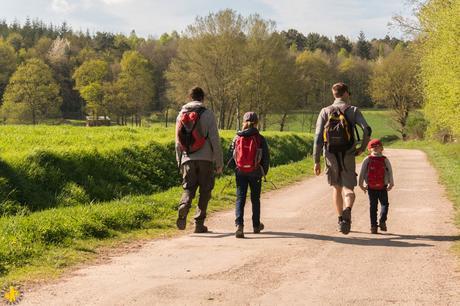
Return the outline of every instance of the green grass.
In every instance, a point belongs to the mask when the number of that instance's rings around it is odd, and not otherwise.
[[[174,146],[174,128],[157,128],[104,127],[94,128],[67,126],[45,126],[0,126],[0,216],[41,210],[61,206],[73,206],[93,202],[108,201],[130,195],[150,194],[162,191],[178,184],[180,178],[176,166]],[[272,149],[272,166],[300,160],[312,151],[312,135],[274,132],[264,133]],[[234,131],[221,131],[223,151],[226,152],[230,142],[234,135]]]
[[[57,276],[63,271],[73,265],[93,259],[97,257],[101,247],[113,247],[130,240],[156,237],[163,234],[173,234],[177,233],[174,229],[176,213],[176,206],[182,191],[181,187],[175,187],[163,192],[148,196],[127,197],[120,200],[95,205],[60,208],[34,213],[28,216],[17,216],[0,219],[0,284],[13,281],[30,281]],[[311,173],[312,162],[309,158],[305,160],[273,168],[269,174],[268,179],[276,184],[278,188],[285,186]],[[235,199],[235,186],[233,176],[226,176],[217,180],[212,199],[209,206],[211,212],[233,207]],[[275,188],[269,183],[263,186],[264,191]]]
[[[372,137],[377,138],[382,138],[385,140],[394,140],[400,135],[396,130],[396,125],[391,118],[391,111],[385,110],[364,109],[362,112],[368,124],[372,127],[373,133]],[[300,132],[307,132],[314,133],[315,126],[318,113],[300,111],[288,115],[285,128],[285,131]],[[268,117],[268,123],[267,130],[279,130],[280,126],[279,123],[281,120],[281,115],[277,114],[273,114]]]

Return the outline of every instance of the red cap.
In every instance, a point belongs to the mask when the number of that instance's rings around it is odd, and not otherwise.
[[[382,142],[378,139],[373,139],[371,140],[370,140],[367,146],[367,149],[370,150],[371,148],[378,147],[378,146],[383,147]]]

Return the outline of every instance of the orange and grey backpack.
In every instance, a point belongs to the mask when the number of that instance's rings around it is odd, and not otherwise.
[[[179,118],[177,125],[177,136],[181,151],[188,154],[193,153],[201,149],[204,145],[206,141],[206,137],[202,134],[200,119],[201,116],[207,108],[201,107],[200,108],[191,110],[190,111],[182,112]]]

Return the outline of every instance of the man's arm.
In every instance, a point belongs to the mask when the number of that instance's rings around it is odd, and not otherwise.
[[[178,124],[179,116],[176,120],[175,137],[175,145],[176,159],[178,167],[182,166],[181,165],[182,152],[179,144],[178,135]]]
[[[372,133],[372,129],[371,128],[367,123],[364,117],[359,109],[356,109],[355,118],[355,124],[360,126],[363,130],[363,138],[361,142],[361,146],[359,147],[357,151],[357,155],[358,155],[364,152],[367,145],[370,140],[370,138]]]
[[[324,143],[323,134],[324,130],[324,126],[326,122],[325,114],[325,110],[323,109],[322,109],[317,119],[315,133],[313,152],[313,155],[315,164],[319,164],[320,163],[320,159],[323,149]]]

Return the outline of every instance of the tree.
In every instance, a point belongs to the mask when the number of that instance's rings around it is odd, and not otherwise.
[[[13,32],[8,35],[7,40],[8,44],[10,44],[15,50],[17,53],[23,46],[24,40],[22,36],[18,33]]]
[[[401,133],[403,140],[407,140],[406,125],[409,112],[415,108],[420,106],[422,102],[422,98],[417,78],[418,70],[417,63],[411,50],[399,47],[385,59],[381,59],[375,66],[374,72],[370,84],[370,93],[375,102],[379,105],[384,106],[394,111],[394,120],[398,123],[399,127],[398,131]]]
[[[330,63],[328,57],[322,54],[319,50],[315,52],[305,51],[297,56],[296,63],[297,68],[298,68],[302,84],[303,102],[301,106],[304,108],[309,108],[316,111],[325,105],[330,104],[331,96],[330,89],[335,80],[336,73]]]
[[[371,51],[371,45],[366,39],[365,35],[363,31],[362,30],[359,34],[357,44],[356,42],[355,50],[355,54],[361,58],[364,59],[370,59]]]
[[[107,62],[95,59],[97,60],[89,60],[85,62],[79,67],[76,70],[73,75],[73,79],[75,80],[75,87],[80,93],[83,99],[87,102],[86,109],[96,117],[100,115],[107,115],[107,108],[104,104],[104,99],[103,82],[108,80],[109,72],[109,68]]]
[[[286,47],[290,47],[294,45],[298,51],[304,51],[306,47],[306,37],[301,33],[294,29],[290,29],[286,32],[287,31],[282,31],[281,34],[286,43]]]
[[[257,111],[264,130],[266,126],[266,115],[269,113],[283,113],[280,129],[283,129],[288,111],[295,107],[296,97],[299,93],[295,63],[294,58],[290,56],[289,52],[286,48],[282,36],[274,31],[275,27],[274,22],[261,19],[258,15],[253,15],[248,18],[248,30],[246,50],[246,60],[243,70],[241,83],[235,83],[237,107],[236,112],[238,118],[241,109]],[[231,124],[228,124],[226,128],[230,128]],[[229,123],[233,123],[232,119]],[[244,89],[242,92],[240,88]]]
[[[14,49],[0,38],[0,101],[3,96],[4,90],[12,73],[16,70],[16,55]]]
[[[368,90],[370,78],[372,73],[372,69],[369,61],[353,56],[346,58],[342,59],[338,67],[339,79],[346,83],[349,87],[352,92],[351,100],[354,105],[362,106],[367,107],[372,106],[371,98]]]
[[[1,109],[3,116],[9,121],[30,121],[35,125],[39,120],[47,118],[53,118],[59,116],[59,108],[63,100],[59,95],[59,87],[53,78],[51,70],[42,60],[36,59],[32,59],[19,66],[17,70],[12,76],[5,92],[4,103]]]
[[[339,35],[334,37],[334,44],[336,51],[340,51],[342,49],[349,53],[352,51],[353,46],[351,42],[348,38],[343,35]]]
[[[425,101],[424,113],[429,122],[428,133],[445,141],[451,140],[455,136],[460,136],[460,125],[459,121],[460,113],[459,99],[460,95],[460,64],[458,46],[458,42],[460,35],[460,18],[457,16],[460,11],[460,0],[452,0],[448,1],[432,0],[427,3],[421,10],[419,14],[421,27],[424,34],[422,37],[419,52],[421,63],[421,75],[423,90]]]
[[[127,111],[128,111],[127,115],[134,115],[136,125],[141,125],[141,115],[146,111],[147,111],[154,94],[154,85],[151,72],[148,67],[148,62],[138,51],[128,51],[123,54],[123,57],[120,63],[121,69],[118,79],[116,82],[116,91],[118,91],[118,103],[124,104]]]
[[[198,17],[193,25],[190,25],[179,42],[177,56],[172,61],[167,73],[167,78],[170,84],[169,95],[172,99],[182,104],[190,87],[199,84],[203,87],[207,94],[207,99],[211,108],[216,112],[219,128],[226,128],[228,116],[234,109],[235,89],[235,80],[238,80],[241,74],[245,37],[244,33],[245,21],[243,17],[232,10],[225,10],[205,17]]]

